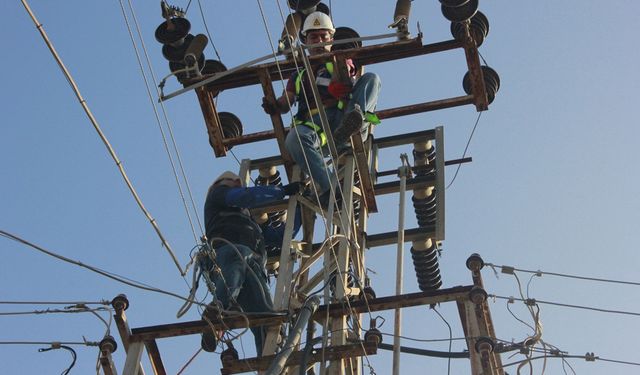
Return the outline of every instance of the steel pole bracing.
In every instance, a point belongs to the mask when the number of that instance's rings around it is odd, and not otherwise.
[[[404,225],[404,215],[406,184],[406,180],[408,172],[408,168],[404,163],[404,158],[403,160],[403,164],[398,170],[398,174],[400,178],[398,230],[398,236],[396,275],[396,295],[401,295],[403,290],[403,279]],[[394,340],[393,363],[393,375],[400,375],[400,347],[401,325],[401,319],[402,317],[400,308],[396,308],[394,314]],[[406,153],[402,155],[406,158]]]

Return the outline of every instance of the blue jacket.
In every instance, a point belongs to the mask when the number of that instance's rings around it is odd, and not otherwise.
[[[252,249],[266,260],[265,243],[280,246],[284,235],[284,225],[274,228],[268,225],[258,225],[252,218],[248,209],[266,203],[284,198],[285,194],[280,186],[231,187],[221,185],[210,190],[206,198],[204,212],[206,233],[208,240],[219,236],[233,243],[244,245]],[[299,209],[295,213],[294,232],[294,237],[301,225]]]

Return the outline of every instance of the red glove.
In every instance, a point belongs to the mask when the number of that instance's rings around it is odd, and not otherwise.
[[[352,90],[352,86],[341,82],[335,81],[337,82],[331,82],[328,87],[328,90],[330,94],[334,97],[338,99],[346,97],[351,91]]]

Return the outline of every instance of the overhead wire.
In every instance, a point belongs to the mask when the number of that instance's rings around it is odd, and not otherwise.
[[[74,366],[76,362],[77,356],[75,350],[68,346],[64,345],[59,345],[57,346],[52,346],[49,348],[41,348],[37,350],[40,352],[44,352],[52,350],[61,349],[62,349],[66,350],[70,352],[72,356],[72,361],[68,368],[64,370],[61,374],[62,375],[67,375]]]
[[[103,300],[98,302],[70,301],[72,302],[66,301],[0,301],[0,305],[3,304],[10,304],[23,305],[28,304],[47,305],[45,304],[54,305],[90,305],[95,304],[106,305],[110,305],[111,301],[107,300]]]
[[[540,299],[521,299],[513,297],[508,297],[500,296],[493,294],[489,294],[489,297],[493,298],[509,300],[511,299],[528,303],[532,303],[552,305],[556,306],[572,308],[593,311],[616,314],[628,315],[633,316],[640,316],[640,312],[635,312],[627,311],[606,309],[587,306],[568,304],[556,302],[539,300]]]
[[[46,44],[70,85],[79,102],[89,119],[111,156],[134,199],[149,221],[159,237],[163,245],[171,257],[181,274],[183,273],[182,268],[171,247],[161,231],[156,221],[145,207],[127,175],[122,164],[115,151],[106,137],[81,94],[70,73],[50,41],[42,25],[37,19],[28,4],[26,0],[21,1],[27,12],[36,26]]]
[[[622,284],[627,285],[640,286],[640,282],[626,281],[605,278],[601,278],[582,276],[570,274],[561,273],[544,271],[538,270],[537,271],[522,269],[504,265],[498,265],[491,263],[486,263],[485,261],[485,265],[494,268],[500,268],[503,273],[510,273],[513,271],[517,271],[521,272],[534,274],[534,276],[542,276],[546,275],[567,278],[590,281],[595,281],[600,282]]]
[[[312,92],[311,94],[321,115],[320,117],[323,129],[325,129],[325,133],[330,134],[330,128],[326,121],[326,115],[323,116],[323,107],[319,97],[317,97],[315,92]],[[336,187],[345,202],[344,195],[338,177],[338,160],[333,156],[338,154],[332,149],[330,156],[335,172],[335,176],[337,181]],[[308,78],[313,77],[313,73],[307,57],[302,47],[299,48],[301,57],[305,63],[305,72]],[[343,275],[339,267],[340,263],[332,246],[329,250],[337,267],[337,271],[340,276],[341,283],[344,283],[346,275]],[[291,40],[297,40],[298,38],[293,39],[289,34],[289,30],[286,26],[286,22],[283,15],[282,8],[279,1],[277,1],[278,7],[287,37]],[[343,215],[339,215],[343,231],[348,233],[352,236],[356,235],[355,231],[346,231],[346,225],[343,221]],[[272,50],[273,50],[271,39],[268,33],[268,29],[262,8],[260,4],[260,0],[258,0],[258,4],[259,4],[269,39]],[[307,108],[311,108],[308,102],[308,98],[304,84],[301,85],[302,91],[302,95],[307,103]],[[330,190],[334,190],[334,185],[326,165],[325,163],[325,172],[329,178],[330,184]],[[346,218],[349,222],[355,224],[353,212],[347,212]],[[327,238],[330,235],[328,231],[328,225],[324,215],[321,215],[325,225],[325,233]],[[296,54],[295,54],[292,45],[292,58],[296,67],[296,70],[299,71],[299,67],[296,61]],[[365,354],[365,359],[373,373],[373,369],[367,355]],[[350,301],[347,297],[344,302],[349,306],[349,310],[351,311]],[[319,202],[319,198],[317,190],[313,189],[316,195],[317,202]],[[354,319],[358,319],[357,315],[353,313],[349,315]],[[309,167],[308,160],[305,154],[303,153],[308,169]],[[325,320],[325,325],[324,330],[327,331],[328,320]],[[323,340],[323,353],[326,346],[326,340]],[[301,144],[301,140],[298,134],[296,133],[298,142]],[[367,305],[367,309],[369,309],[366,295],[364,295],[365,300]],[[285,95],[290,108],[289,96]],[[333,145],[333,141],[332,138],[328,144]],[[310,78],[309,80],[313,86],[314,81]],[[336,193],[333,191],[330,193],[335,197]],[[279,72],[280,71],[279,64],[277,64]],[[292,16],[291,10],[288,15]],[[346,284],[341,286],[345,288]],[[364,346],[361,342],[363,349],[364,351]],[[348,237],[346,241],[350,241]],[[275,57],[275,50],[274,52],[274,59]],[[329,212],[331,215],[331,208]]]
[[[432,305],[430,308],[437,314],[446,325],[449,331],[449,335],[450,337],[449,341],[448,352],[451,353],[452,351],[452,345],[453,337],[452,330],[451,326],[440,312],[436,309],[435,305]],[[451,356],[449,356],[447,363],[447,374],[449,375],[451,370]]]
[[[274,61],[276,65],[280,80],[283,86],[283,91],[286,90],[285,81],[276,52],[273,46],[273,42],[270,35],[267,22],[262,5],[260,0],[257,0],[264,26],[265,26],[265,33],[268,39],[269,45],[271,49]],[[298,54],[305,54],[304,50],[291,44],[291,59],[294,64],[296,72],[300,72],[300,66],[298,62]],[[298,40],[297,36],[291,36],[287,27],[280,1],[278,0],[277,5],[287,38],[290,40]],[[294,103],[291,102],[289,96],[285,95],[286,102],[289,108],[289,115],[292,125],[295,121],[292,109]],[[308,158],[302,147],[302,140],[296,131],[297,140],[303,151],[302,153],[307,169],[310,170]],[[301,85],[302,95],[306,103],[307,108],[311,108],[307,94],[305,84]],[[311,190],[314,194],[316,199],[316,203],[320,203],[319,194],[315,188],[315,184],[313,180],[313,176],[309,176],[313,185]],[[325,226],[325,235],[329,236],[327,220],[321,215]],[[329,171],[325,163],[324,172],[331,181]],[[292,19],[296,31],[300,25],[295,25],[295,19]],[[315,95],[311,93],[313,100],[317,102]],[[288,15],[292,16],[291,11]],[[323,211],[322,207],[319,208]]]
[[[51,341],[0,341],[0,345],[58,345],[66,345],[99,346],[99,342],[86,341],[82,342]]]
[[[530,358],[529,361],[548,358],[558,358],[565,359],[569,358],[584,359],[588,361],[599,361],[615,363],[636,366],[640,366],[640,363],[631,361],[627,361],[611,359],[601,358],[597,356],[573,355],[567,355],[562,354],[549,356],[544,355]],[[523,363],[523,362],[528,360],[519,361],[503,364],[501,368],[504,368]]]
[[[198,4],[200,12],[205,29],[206,32],[213,49],[220,62],[222,62],[222,59],[216,47],[212,37],[210,33],[204,12],[202,7],[201,0],[198,0]]]
[[[477,127],[480,119],[483,112],[481,112],[483,111],[479,112],[474,125],[471,132],[464,149],[461,159],[464,159],[468,150],[469,146],[474,134]],[[456,168],[456,170],[452,179],[449,183],[445,188],[445,190],[449,188],[454,182],[459,172],[462,165],[462,163],[459,163]]]
[[[189,299],[175,293],[148,286],[143,283],[128,281],[132,279],[126,279],[120,276],[114,276],[115,274],[83,263],[63,256],[50,251],[43,248],[19,237],[3,230],[0,230],[0,236],[2,236],[23,244],[55,258],[71,264],[76,265],[94,272],[113,280],[130,286],[136,288],[166,295],[177,298],[184,301],[189,301]],[[200,304],[197,300],[192,302]]]
[[[102,307],[92,309],[52,309],[38,310],[26,311],[4,312],[0,312],[0,316],[32,315],[55,314],[61,314],[82,313],[87,312],[94,313],[97,311],[111,311],[111,308]]]
[[[296,41],[298,47],[291,46],[291,57],[297,72],[300,72],[300,66],[297,60],[299,55],[305,65],[304,72],[310,84],[314,84],[313,73],[304,49],[296,36],[290,36],[280,1],[277,1],[277,5],[287,38]],[[331,133],[321,100],[314,91],[308,94],[304,82],[301,86],[301,96],[304,98],[307,108],[311,108],[309,101],[309,95],[314,102],[320,113],[321,126],[327,136],[329,146],[333,146],[333,139],[327,135]],[[329,155],[331,161],[335,172],[335,177],[336,181],[333,180],[326,162],[323,169],[330,183],[329,188],[334,197],[336,196],[336,191],[340,191],[340,196],[344,196],[338,177],[338,169],[337,154],[334,147],[330,147],[331,151]],[[284,79],[275,52],[262,7],[260,1],[258,0],[267,35],[280,76],[281,80],[284,85]],[[308,158],[302,147],[302,142],[298,133],[296,132],[297,141],[303,151],[303,156],[308,170],[310,169]],[[326,236],[330,235],[327,222],[324,218],[324,209],[320,207],[322,214],[325,227],[325,232]],[[293,114],[291,110],[292,104],[289,100],[289,96],[285,95],[288,105],[290,109],[291,123],[295,122]],[[291,16],[296,30],[300,25],[295,25],[295,20],[292,13],[289,9],[289,16]],[[316,189],[312,189],[315,195],[317,204],[319,202],[319,195]],[[343,221],[342,215],[340,215],[341,226],[344,232],[346,225]],[[320,45],[331,45],[331,42],[317,44]],[[346,219],[352,221],[351,214]],[[312,182],[314,178],[310,175]]]
[[[125,23],[128,31],[146,89],[155,117],[172,170],[186,213],[196,244],[199,237],[196,232],[192,218],[182,188],[173,158],[166,137],[150,87],[129,21],[123,4],[123,0],[119,0],[120,5]],[[178,146],[173,133],[172,123],[168,117],[166,109],[163,102],[159,103],[171,142],[178,164],[185,187],[190,200],[192,210],[197,222],[200,231],[200,235],[204,234],[202,224],[199,218],[187,176]],[[138,36],[148,69],[156,91],[156,95],[160,95],[158,90],[154,72],[135,13],[135,11],[130,0],[127,0],[132,19]],[[182,272],[183,276],[187,272]]]
[[[272,51],[275,62],[282,81],[284,80],[277,58],[270,35],[268,31],[268,27],[265,15],[260,0],[257,0],[258,5],[262,17],[266,32]],[[322,219],[325,224],[325,232],[326,236],[329,236],[328,227],[326,220],[322,214]],[[285,23],[284,18],[280,4],[280,2],[277,2],[280,12],[283,23]],[[297,70],[299,70],[299,67],[296,61],[295,52],[292,57]],[[292,102],[289,102],[289,98],[286,94],[286,99],[288,103],[289,107],[291,107]],[[314,189],[312,190],[316,193],[316,197],[319,202],[318,192]],[[303,152],[303,154],[308,168],[308,160]],[[304,51],[300,47],[300,53],[304,55]],[[288,29],[285,24],[285,29],[288,36]],[[306,93],[303,93],[306,101],[307,99]],[[316,103],[319,108],[321,103]],[[298,135],[298,142],[302,142],[301,141]],[[316,101],[317,102],[317,98],[312,94]],[[325,171],[328,175],[328,171],[326,168]],[[336,264],[340,264],[336,260]],[[304,91],[304,85],[302,85],[303,89]],[[306,69],[308,71],[310,70]],[[293,122],[293,116],[292,119]]]

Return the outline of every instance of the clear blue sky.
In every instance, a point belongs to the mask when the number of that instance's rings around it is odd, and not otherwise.
[[[487,262],[521,268],[637,282],[639,206],[636,140],[640,137],[637,116],[639,79],[637,42],[639,3],[635,1],[492,1],[479,3],[492,25],[480,53],[501,77],[501,88],[489,111],[483,113],[468,152],[474,162],[464,165],[452,186],[446,192],[446,238],[440,264],[445,288],[472,282],[464,263],[469,254],[479,252]],[[3,76],[0,154],[3,165],[0,192],[0,228],[62,255],[185,296],[189,291],[153,230],[133,200],[115,166],[19,0],[2,2]],[[67,66],[138,191],[183,265],[195,242],[145,87],[118,1],[31,1],[31,6]],[[132,328],[173,322],[181,301],[167,296],[136,290],[4,238],[0,240],[0,301],[100,301],[126,292],[132,305],[127,312]],[[574,356],[592,352],[603,358],[639,362],[634,331],[640,317],[540,304],[543,340]],[[462,95],[461,81],[466,69],[462,50],[368,66],[383,78],[379,109]],[[238,170],[235,158],[214,159],[195,94],[189,92],[165,104],[200,220],[205,191],[214,177],[226,169]],[[257,1],[202,1],[204,16],[222,60],[230,68],[271,52]],[[92,314],[0,315],[0,341],[100,341],[106,326]],[[532,279],[528,295],[539,300],[640,313],[638,287],[545,277]],[[467,106],[385,121],[376,129],[377,137],[444,126],[446,159],[460,158],[478,113]],[[337,26],[351,26],[365,36],[387,33],[395,2],[376,0],[331,1]],[[0,345],[1,373],[61,373],[71,361],[65,351],[37,352],[43,345]],[[256,86],[221,93],[217,108],[239,115],[248,133],[270,128],[259,105],[262,91]],[[132,2],[157,80],[169,70],[152,33],[161,21],[158,1]],[[414,2],[410,31],[415,34],[419,21],[425,44],[450,39],[449,26],[435,0]],[[403,333],[408,337],[425,340],[449,338],[447,327],[433,312],[424,307],[406,310]],[[393,294],[395,246],[368,251],[367,266],[376,272],[371,282],[379,296]],[[168,373],[176,373],[200,346],[197,335],[158,341]],[[532,331],[510,314],[503,299],[490,303],[498,338],[520,341]],[[573,359],[568,361],[579,375],[638,373],[638,366]],[[396,230],[397,196],[380,198],[384,213],[370,217],[369,233]],[[487,292],[500,296],[520,296],[515,277],[484,270]],[[447,360],[404,355],[401,373],[410,374],[429,368],[432,373],[447,374]],[[93,373],[98,349],[74,345],[79,359],[71,374]],[[239,159],[276,155],[275,141],[233,148]],[[201,353],[185,374],[218,373],[219,356]],[[276,2],[262,2],[272,40],[278,38],[282,25]],[[453,329],[454,339],[462,336],[458,314],[453,303],[438,307]],[[391,353],[384,352],[369,359],[377,374],[391,373]],[[195,0],[188,9],[193,33],[206,32]],[[30,311],[57,307],[46,305],[0,305],[0,312]],[[403,340],[403,345],[445,351],[449,342],[420,342]],[[386,154],[380,169],[399,167],[399,153],[412,151],[406,148]],[[407,250],[405,291],[418,290]],[[467,360],[452,360],[451,374],[470,373]],[[545,369],[548,374],[563,374],[561,360],[550,358]],[[510,307],[520,320],[533,324],[520,302]],[[243,341],[247,356],[253,356],[253,341],[248,334]],[[122,347],[114,355],[120,372],[125,361]],[[194,308],[179,322],[200,318]],[[416,227],[415,216],[408,210],[407,227]],[[503,357],[504,364],[524,358],[517,354]],[[381,331],[394,331],[390,314]],[[524,290],[532,275],[519,273]],[[453,352],[466,348],[462,341],[453,341]],[[534,361],[534,373],[542,372],[542,360]],[[455,167],[447,167],[447,183],[453,176]],[[171,79],[167,91],[179,88]],[[208,46],[207,58],[216,56]]]

